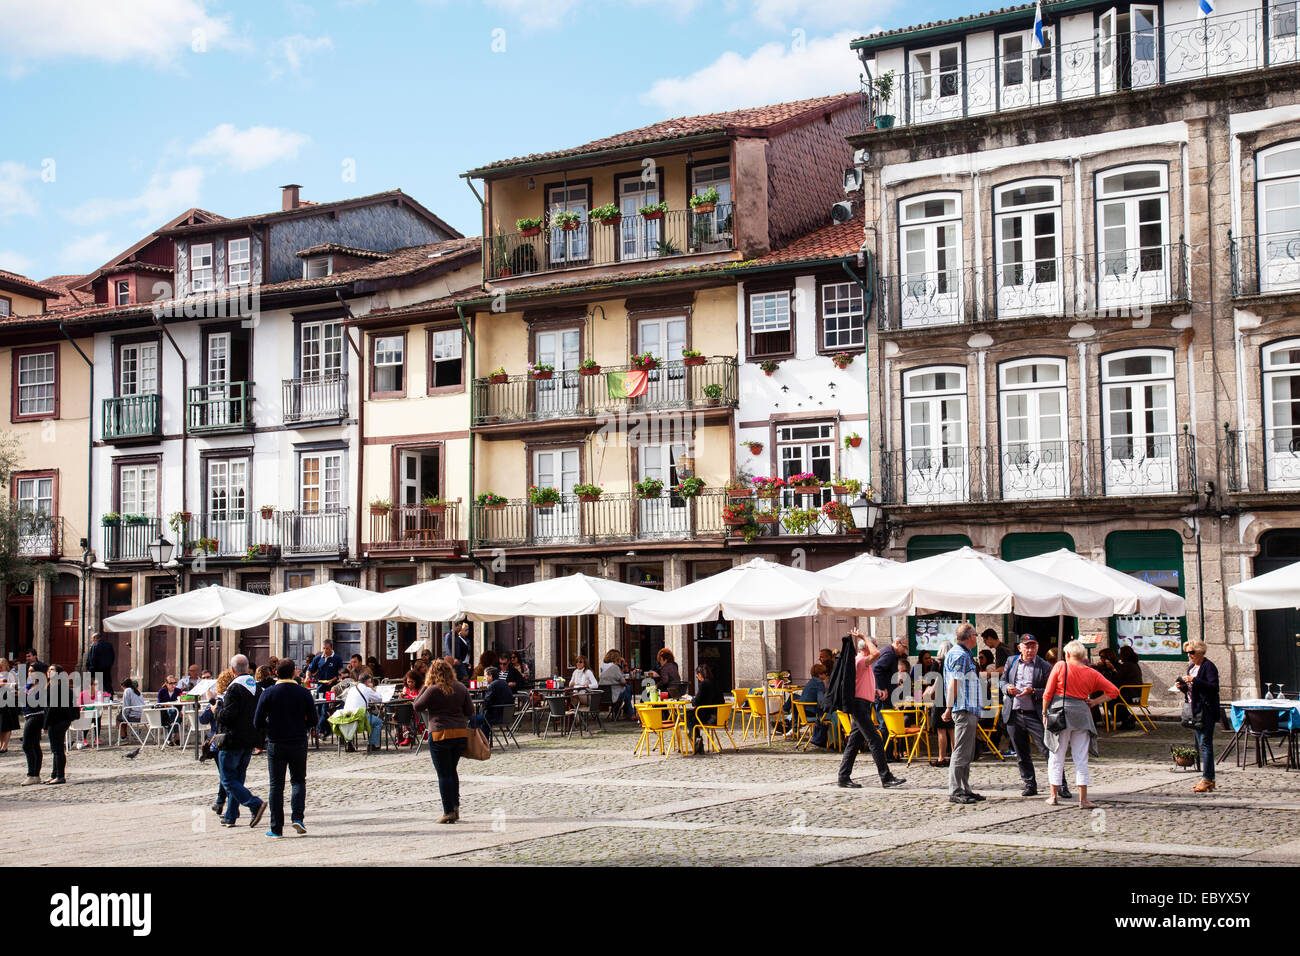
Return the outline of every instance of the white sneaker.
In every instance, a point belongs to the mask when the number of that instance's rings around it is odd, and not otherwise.
[[[41,778],[38,776],[27,776],[20,786],[27,786],[36,785],[41,783]]]

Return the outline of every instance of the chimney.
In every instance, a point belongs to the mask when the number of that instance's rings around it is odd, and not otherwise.
[[[299,192],[302,187],[298,184],[289,184],[282,187],[282,211],[287,211],[299,208],[300,204]]]

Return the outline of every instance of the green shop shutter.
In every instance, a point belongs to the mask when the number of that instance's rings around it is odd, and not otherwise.
[[[1147,582],[1185,596],[1185,578],[1183,564],[1183,543],[1180,534],[1172,529],[1151,531],[1114,531],[1106,538],[1106,552],[1107,564],[1114,569],[1129,573],[1137,571],[1154,572]],[[1187,638],[1187,618],[1177,618],[1177,633],[1154,634],[1156,641],[1178,639],[1179,648],[1153,647],[1149,640],[1147,647],[1137,647],[1139,659],[1158,661],[1183,660],[1181,645]],[[1112,617],[1109,630],[1112,645],[1118,647],[1118,630],[1116,618]],[[1173,619],[1156,618],[1153,627],[1169,627]]]
[[[917,535],[910,538],[906,546],[906,554],[908,562],[957,550],[963,547],[971,547],[971,539],[965,535],[956,534],[952,535]],[[917,652],[917,616],[908,616],[908,631],[909,653],[914,656]],[[926,616],[926,620],[953,619],[954,615],[946,613]],[[969,622],[974,623],[974,616],[968,616]]]
[[[1001,558],[1006,561],[1016,561],[1063,549],[1075,551],[1075,542],[1070,534],[1063,532],[1023,532],[1007,534],[1001,541]],[[1057,626],[1039,626],[1037,619],[1021,618],[1017,624],[1017,616],[1003,614],[1002,633],[1003,639],[1014,652],[1018,635],[1024,632],[1032,632],[1040,637],[1040,647],[1056,646]],[[1066,632],[1067,639],[1078,637],[1078,621],[1074,618],[1068,618]]]

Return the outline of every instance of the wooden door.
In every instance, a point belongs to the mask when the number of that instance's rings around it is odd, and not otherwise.
[[[51,600],[50,633],[51,647],[49,663],[61,665],[67,671],[72,672],[79,669],[79,598],[75,595],[52,595]],[[117,672],[124,673],[121,668],[114,668]],[[109,679],[115,675],[110,672]]]

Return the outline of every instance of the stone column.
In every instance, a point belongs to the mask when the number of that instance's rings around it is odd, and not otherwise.
[[[555,620],[551,618],[534,618],[534,661],[533,678],[544,680],[553,674],[558,664],[555,653]],[[556,576],[553,562],[543,559],[538,562],[536,581],[552,579]]]

